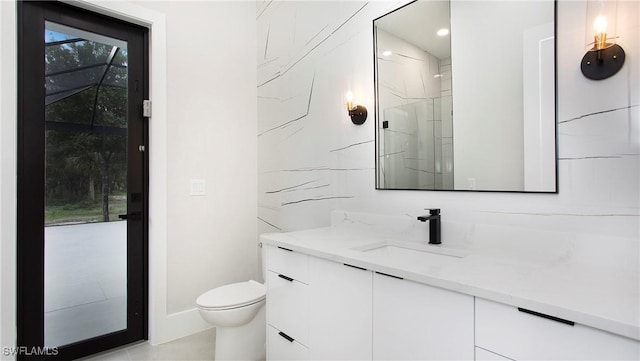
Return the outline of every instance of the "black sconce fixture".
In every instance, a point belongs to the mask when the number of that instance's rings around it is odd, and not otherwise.
[[[367,117],[367,110],[365,106],[359,105],[353,105],[353,94],[349,91],[346,96],[347,100],[347,107],[348,113],[351,119],[353,124],[362,125],[366,121]]]
[[[587,2],[587,24],[593,24],[593,29],[586,28],[588,38],[595,33],[594,38],[593,47],[587,51],[581,62],[581,70],[584,76],[593,80],[600,80],[608,78],[617,73],[623,66],[625,59],[625,53],[621,46],[611,42],[606,41],[616,39],[615,32],[615,23],[617,7],[617,2],[614,0],[598,0]]]

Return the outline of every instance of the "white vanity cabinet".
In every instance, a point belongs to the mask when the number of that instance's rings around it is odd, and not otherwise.
[[[313,257],[268,245],[267,342],[267,359],[272,360],[400,360],[405,359],[472,360],[474,351],[473,334],[473,297],[381,274],[355,266]]]
[[[267,246],[267,288],[267,360],[327,360],[332,359],[371,360],[372,272],[358,268],[309,256],[280,247]]]
[[[271,246],[267,246],[267,273],[266,277],[267,289],[267,360],[307,360],[309,353],[309,311],[310,301],[309,268],[309,256],[283,248]]]
[[[373,279],[373,360],[470,360],[474,358],[474,308],[473,297],[375,272]]]
[[[566,360],[571,359],[596,360],[640,360],[640,342],[627,338],[565,320],[556,319],[552,317],[511,306],[487,300],[476,298],[475,310],[476,320],[476,346],[507,358],[515,360]],[[486,352],[475,353],[478,360],[485,359]]]
[[[310,328],[310,358],[314,360],[372,360],[372,272],[370,271],[310,256],[311,303]]]
[[[518,360],[640,360],[640,341],[613,334],[608,332],[536,312],[420,283],[322,258],[311,256],[284,248],[267,245],[267,360],[493,360],[497,361]]]

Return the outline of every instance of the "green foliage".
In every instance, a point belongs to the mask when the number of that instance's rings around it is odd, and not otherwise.
[[[48,225],[53,222],[76,221],[80,219],[87,221],[95,221],[95,213],[100,210],[102,221],[111,221],[110,210],[120,213],[126,212],[126,199],[124,211],[108,206],[114,192],[126,192],[126,155],[127,135],[114,135],[99,131],[105,126],[127,129],[127,90],[119,85],[126,85],[126,50],[119,49],[114,62],[122,67],[109,67],[103,86],[97,87],[107,66],[96,66],[78,71],[80,67],[104,64],[112,50],[112,46],[88,41],[73,43],[46,47],[45,60],[47,79],[46,85],[48,94],[68,91],[67,96],[46,106],[45,111],[46,121],[70,124],[84,124],[85,128],[68,128],[64,130],[47,130],[46,135],[46,202],[45,221]],[[70,68],[76,71],[59,74]],[[86,212],[86,217],[80,215]]]
[[[102,204],[85,202],[71,203],[65,202],[60,204],[56,203],[48,203],[45,212],[45,218],[47,221],[47,225],[65,224],[72,223],[81,223],[98,222],[103,221]],[[127,213],[126,194],[110,195],[109,208],[110,221],[115,221],[119,220],[118,215]]]

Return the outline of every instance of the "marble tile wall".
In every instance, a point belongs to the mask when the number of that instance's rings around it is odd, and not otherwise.
[[[398,189],[443,189],[443,172],[443,136],[445,123],[452,129],[452,122],[443,122],[443,113],[451,114],[451,109],[442,105],[451,105],[450,97],[445,100],[441,99],[444,93],[450,93],[451,85],[451,72],[442,66],[450,68],[450,56],[441,62],[437,57],[404,40],[378,28],[376,34],[378,67],[376,77],[379,84],[377,91],[381,115],[380,120],[387,122],[387,127],[379,132],[380,141],[379,148],[380,158],[379,183],[382,188]],[[452,146],[449,141],[448,155],[452,153]],[[452,173],[448,172],[448,178],[452,178]],[[449,75],[444,78],[443,70]]]
[[[627,51],[627,62],[621,71],[611,78],[597,82],[583,78],[578,65],[584,53],[586,4],[579,1],[559,1],[557,6],[558,32],[557,74],[558,78],[558,164],[559,194],[547,194],[405,191],[375,190],[375,166],[372,20],[405,2],[296,2],[266,1],[257,3],[258,117],[258,233],[278,232],[330,225],[330,211],[337,209],[412,217],[422,213],[425,207],[439,207],[447,224],[443,229],[443,242],[471,242],[475,239],[500,240],[516,247],[530,247],[543,237],[545,248],[556,240],[589,247],[577,251],[585,261],[598,263],[601,247],[607,247],[606,256],[631,265],[638,263],[638,243],[640,224],[640,2],[620,2],[618,21],[619,44]],[[343,97],[347,90],[353,91],[356,101],[371,110],[367,122],[361,126],[352,125],[346,113]]]

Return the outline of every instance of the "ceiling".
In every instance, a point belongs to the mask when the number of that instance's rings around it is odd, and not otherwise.
[[[449,29],[449,5],[450,1],[416,1],[376,20],[375,25],[384,30],[415,45],[425,51],[441,59],[446,58],[450,56],[450,36],[439,36],[435,33],[440,29],[444,28]]]

